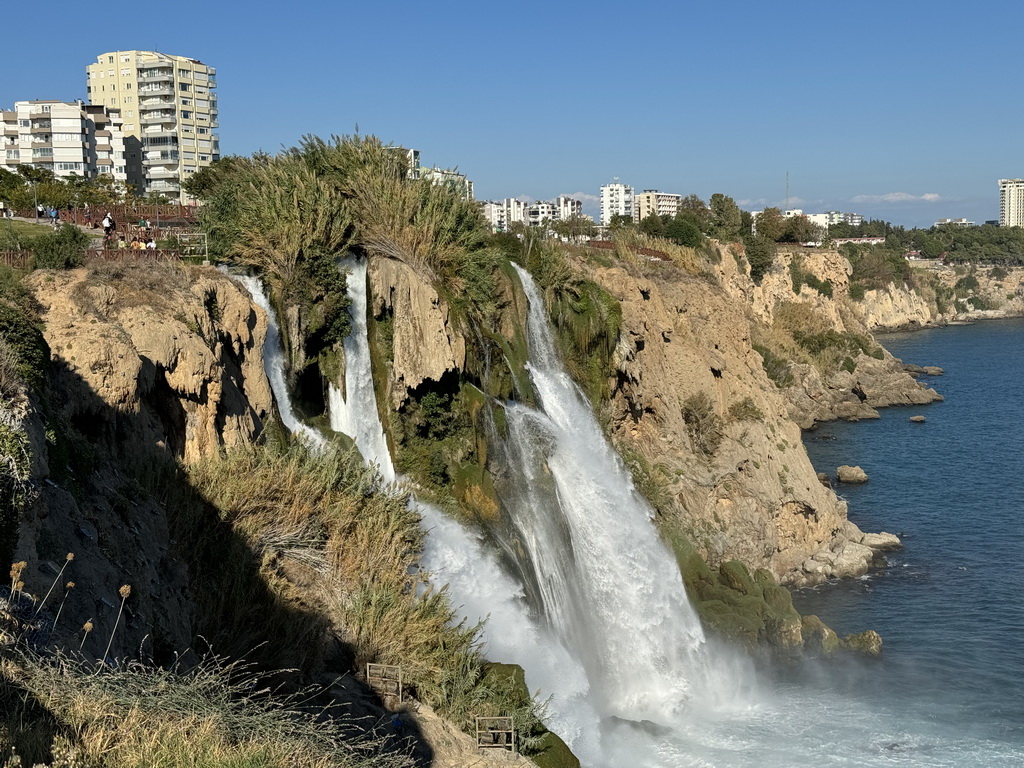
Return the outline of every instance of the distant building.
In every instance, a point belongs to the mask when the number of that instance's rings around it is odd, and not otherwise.
[[[616,178],[613,183],[601,186],[600,191],[601,217],[601,224],[605,226],[610,224],[613,216],[617,215],[632,218],[634,189],[630,186],[619,183]]]
[[[12,111],[2,111],[3,128],[0,166],[12,170],[20,164],[50,171],[57,177],[65,178],[75,176],[92,179],[105,174],[117,182],[126,183],[125,146],[119,110],[93,105],[87,106],[79,101],[36,100],[16,102]]]
[[[181,185],[189,176],[219,159],[218,106],[216,92],[216,70],[195,59],[151,51],[128,50],[107,52],[98,56],[96,62],[86,67],[87,91],[90,104],[121,110],[127,150],[126,169],[129,184],[138,195],[158,194],[182,202],[191,201]]]
[[[489,201],[482,203],[482,213],[494,232],[507,232],[511,224],[517,222],[525,222],[526,216],[526,206],[522,201],[516,198],[507,198],[501,201]]]
[[[1024,179],[1000,179],[999,183],[1000,193],[1000,213],[999,226],[1004,227],[1024,226]]]
[[[537,201],[526,208],[526,223],[530,226],[541,226],[552,221],[557,219],[558,210],[553,203],[541,201]]]
[[[847,213],[836,211],[830,211],[824,214],[826,218],[826,224],[829,226],[836,224],[848,224],[852,226],[858,226],[864,223],[864,217],[856,213]]]
[[[556,215],[557,219],[565,221],[574,217],[582,216],[582,201],[566,195],[561,195],[556,198],[554,204],[557,210]]]
[[[474,201],[474,183],[464,174],[452,169],[443,169],[436,167],[420,168],[418,177],[431,180],[435,184],[448,184],[458,191],[464,200]]]
[[[975,222],[969,221],[965,218],[952,219],[948,218],[944,218],[936,221],[934,225],[935,227],[944,226],[967,227],[976,226]]]
[[[683,197],[678,194],[662,193],[657,190],[646,190],[633,196],[632,216],[633,221],[638,223],[653,213],[663,216],[675,216],[678,212]]]

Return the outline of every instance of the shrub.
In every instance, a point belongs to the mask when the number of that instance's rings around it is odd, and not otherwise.
[[[59,226],[57,230],[41,235],[31,242],[34,255],[35,267],[41,269],[69,269],[80,266],[84,263],[86,249],[89,243],[89,236],[77,227],[69,224],[64,224]]]
[[[764,417],[764,413],[756,406],[751,398],[748,396],[741,400],[733,403],[729,408],[729,416],[736,421],[763,421]]]
[[[856,301],[861,301],[864,299],[866,292],[866,286],[862,283],[856,282],[852,282],[849,287],[849,291],[848,291],[850,298]]]
[[[777,354],[766,346],[754,343],[753,348],[762,358],[762,366],[767,376],[779,388],[784,388],[793,384],[793,378],[790,368],[790,361]]]
[[[756,236],[748,238],[745,242],[747,260],[750,265],[750,278],[759,286],[764,275],[769,271],[776,255],[776,247],[775,243],[765,238]]]
[[[684,402],[682,408],[682,415],[690,436],[694,449],[707,457],[714,456],[723,438],[721,418],[716,414],[710,397],[703,391],[690,396]]]

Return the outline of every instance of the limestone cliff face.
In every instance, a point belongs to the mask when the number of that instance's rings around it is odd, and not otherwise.
[[[751,349],[750,322],[744,307],[716,284],[669,269],[636,276],[621,268],[596,269],[591,276],[622,303],[623,327],[617,358],[618,373],[611,396],[610,432],[628,456],[639,453],[668,497],[669,514],[712,566],[737,558],[752,568],[767,568],[784,583],[799,585],[866,570],[872,553],[851,549],[860,545],[861,531],[847,521],[846,505],[819,482],[803,448],[799,428],[788,416],[785,397],[765,376],[759,355]],[[701,417],[723,434],[713,451],[693,424],[700,399],[706,397],[712,409]]]
[[[60,390],[65,393],[60,415],[89,434],[121,445],[127,451],[160,443],[188,463],[223,447],[249,443],[262,431],[263,422],[272,411],[272,397],[263,368],[262,346],[266,331],[266,317],[252,304],[247,293],[225,275],[206,269],[192,278],[172,273],[146,276],[140,267],[133,272],[75,270],[32,274],[30,283],[41,305],[46,339],[51,348]],[[116,424],[101,414],[117,414]]]
[[[392,405],[397,409],[406,399],[410,390],[414,390],[426,380],[440,381],[446,372],[463,370],[466,359],[466,341],[449,321],[450,311],[435,289],[414,270],[402,262],[381,258],[370,260],[368,271],[372,295],[372,313],[378,320],[389,319],[392,324],[392,367],[390,379]]]
[[[132,597],[111,649],[112,657],[169,657],[193,644],[195,609],[187,570],[175,548],[167,511],[134,480],[157,466],[152,456],[194,461],[230,446],[252,442],[260,433],[273,404],[261,357],[267,322],[242,288],[216,270],[182,270],[165,266],[131,264],[32,274],[27,281],[41,307],[45,337],[53,353],[47,388],[46,422],[30,399],[19,409],[3,406],[3,423],[27,437],[35,494],[21,521],[15,558],[29,563],[23,577],[29,593],[45,595],[70,553],[74,554],[48,607],[52,614],[68,580],[75,583],[47,646],[77,651],[83,636],[82,625],[91,619],[96,631],[85,640],[85,654],[102,655],[117,616],[122,585],[131,585]]]
[[[931,326],[941,322],[943,318],[935,306],[933,301],[929,301],[916,291],[891,283],[883,290],[872,290],[866,291],[863,299],[857,303],[863,323],[872,331],[888,331]]]

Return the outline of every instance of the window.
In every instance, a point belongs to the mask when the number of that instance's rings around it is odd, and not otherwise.
[[[199,154],[199,159],[202,163],[203,162],[209,161],[209,155],[205,155],[201,154],[200,156]]]
[[[112,56],[108,56],[108,62],[109,64],[113,64],[114,62],[114,57]]]
[[[125,104],[132,103],[133,99],[133,97],[129,96],[128,97],[124,97],[123,101]]]
[[[107,75],[112,78],[115,76],[115,69],[111,69],[107,71]]]
[[[182,110],[181,113],[181,117],[184,119],[191,119],[192,115],[191,111],[186,110]]]
[[[121,62],[124,63],[128,63],[130,60],[130,55],[128,54],[122,54],[121,57]]]
[[[190,106],[191,104],[191,99],[185,98],[181,98],[180,102],[182,106]]]
[[[202,127],[198,128],[198,134],[204,134],[204,135],[209,133],[209,129],[204,127]]]
[[[183,69],[179,69],[178,74],[179,78],[186,79],[191,79],[191,74],[189,70]]]
[[[19,120],[19,125],[22,127],[30,127],[30,121],[26,119],[21,119],[23,120]]]
[[[123,68],[119,71],[122,77],[126,77],[130,75],[130,69],[128,68]]]
[[[42,105],[42,112],[47,113],[51,112],[51,106],[49,105]]]
[[[188,83],[179,83],[179,89],[182,91],[188,91],[191,89],[191,85]]]
[[[126,91],[127,90],[131,90],[132,89],[132,85],[131,83],[127,83],[125,86]]]

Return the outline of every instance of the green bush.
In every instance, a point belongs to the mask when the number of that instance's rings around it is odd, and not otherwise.
[[[746,257],[750,267],[750,278],[759,286],[764,275],[769,271],[776,255],[776,244],[764,237],[753,236],[745,240]]]
[[[852,282],[849,287],[849,291],[848,292],[851,299],[855,301],[862,301],[865,296],[867,288],[863,283],[856,282]]]
[[[729,416],[736,421],[763,421],[764,417],[764,413],[756,406],[751,398],[748,396],[741,400],[733,403],[729,408]]]
[[[769,378],[779,388],[784,388],[793,384],[793,378],[790,368],[790,361],[780,356],[764,345],[753,344],[753,348],[762,358],[762,367]]]
[[[89,243],[89,236],[77,227],[69,224],[62,224],[55,230],[42,235],[36,238],[31,245],[34,256],[35,267],[39,269],[69,269],[81,266],[84,262],[87,247]]]

